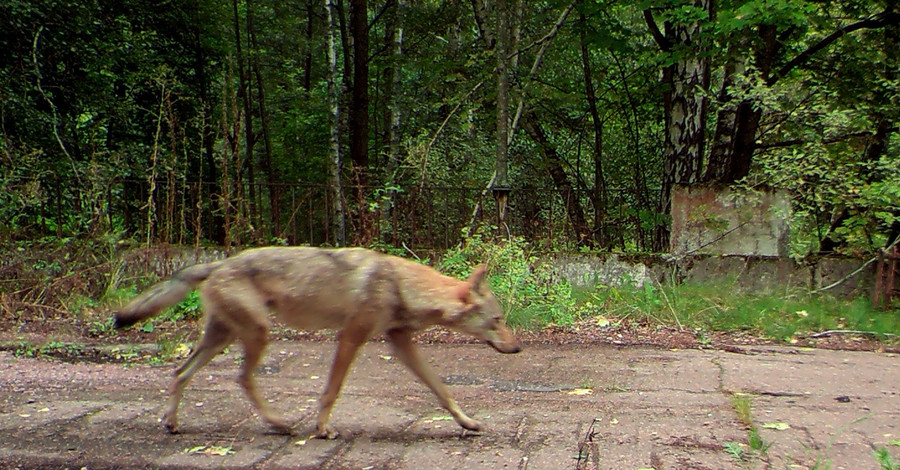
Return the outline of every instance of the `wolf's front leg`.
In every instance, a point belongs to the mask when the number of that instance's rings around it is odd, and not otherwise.
[[[338,396],[347,373],[359,349],[369,336],[367,328],[354,328],[342,331],[338,338],[338,347],[325,390],[320,400],[320,409],[317,424],[316,437],[324,439],[335,439],[340,434],[329,425],[332,410]]]
[[[448,410],[458,424],[467,430],[479,431],[483,428],[479,422],[467,416],[452,398],[446,387],[424,359],[420,356],[412,341],[412,332],[404,329],[396,329],[387,333],[397,355],[406,366],[423,382],[432,390],[443,407]]]

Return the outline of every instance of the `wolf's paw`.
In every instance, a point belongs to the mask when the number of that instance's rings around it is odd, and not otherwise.
[[[178,423],[176,418],[167,414],[162,419],[164,425],[167,431],[171,434],[178,434]]]
[[[339,437],[339,432],[338,432],[329,426],[317,429],[316,438],[322,439],[333,440]]]
[[[274,419],[268,420],[268,422],[276,433],[285,435],[289,435],[293,434],[292,427],[288,422],[282,420]]]
[[[476,420],[466,417],[457,420],[458,424],[467,430],[472,431],[482,431],[482,424]]]

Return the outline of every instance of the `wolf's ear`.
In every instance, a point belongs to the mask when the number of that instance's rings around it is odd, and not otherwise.
[[[460,286],[458,293],[460,299],[466,303],[473,303],[483,284],[486,274],[486,266],[483,264],[476,267],[470,275],[466,282]]]
[[[472,289],[476,291],[480,290],[485,279],[486,275],[486,265],[480,263],[473,271],[467,281],[470,285]]]

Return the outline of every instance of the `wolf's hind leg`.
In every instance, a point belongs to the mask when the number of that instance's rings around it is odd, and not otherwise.
[[[234,336],[229,326],[219,320],[215,316],[210,315],[201,340],[189,357],[175,372],[175,376],[170,384],[168,406],[163,418],[164,425],[170,433],[176,433],[178,428],[177,415],[177,410],[185,388],[195,373],[210,362],[213,358],[225,349],[234,340]]]
[[[258,391],[253,374],[260,362],[267,343],[268,326],[263,325],[247,325],[241,333],[241,340],[243,344],[244,354],[242,368],[237,382],[243,387],[246,394],[255,407],[262,418],[278,432],[284,434],[291,434],[291,427],[289,423],[275,416]]]
[[[405,329],[396,329],[386,332],[397,355],[406,366],[423,382],[430,388],[437,397],[441,405],[448,410],[458,424],[468,430],[477,431],[481,430],[481,423],[467,416],[452,398],[448,390],[426,361],[422,358],[412,342],[412,332]]]

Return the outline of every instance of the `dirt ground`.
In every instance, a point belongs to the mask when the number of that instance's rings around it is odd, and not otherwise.
[[[377,340],[366,346],[352,369],[335,410],[333,424],[342,434],[336,441],[311,440],[317,395],[322,391],[335,345],[328,335],[282,334],[274,340],[259,374],[259,385],[276,410],[298,423],[292,436],[273,434],[255,414],[234,380],[240,355],[236,346],[202,371],[187,390],[180,415],[182,433],[169,436],[159,423],[166,388],[177,361],[154,365],[133,355],[151,354],[165,335],[191,339],[183,330],[132,331],[96,339],[77,330],[49,333],[45,327],[0,332],[0,425],[0,468],[226,468],[425,469],[432,468],[587,469],[878,469],[875,451],[884,447],[894,462],[900,462],[900,361],[896,347],[849,334],[805,339],[799,345],[782,346],[739,335],[721,335],[700,341],[694,333],[639,325],[599,328],[588,325],[523,335],[527,348],[518,355],[498,355],[491,349],[439,331],[424,334],[422,349],[465,411],[486,425],[482,433],[464,433],[438,406],[433,395],[396,361],[387,345]],[[22,344],[52,346],[51,341],[78,341],[79,348],[45,348],[44,357],[29,357]]]

